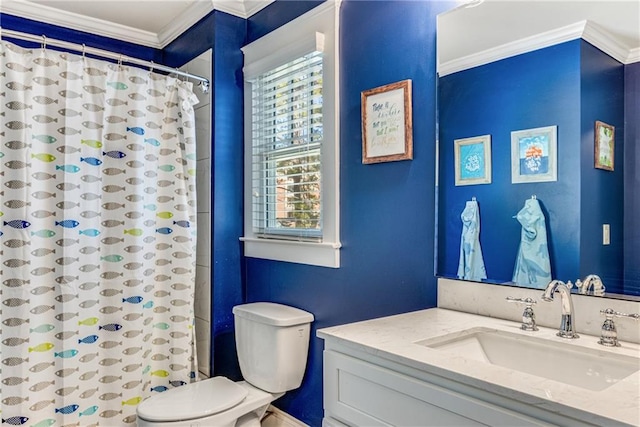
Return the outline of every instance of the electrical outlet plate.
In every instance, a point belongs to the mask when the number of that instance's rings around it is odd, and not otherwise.
[[[609,245],[610,243],[610,225],[608,224],[603,224],[602,228],[603,238],[602,244],[605,245]]]

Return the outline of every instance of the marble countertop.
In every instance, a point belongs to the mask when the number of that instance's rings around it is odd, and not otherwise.
[[[541,338],[573,346],[640,358],[640,345],[623,341],[621,347],[610,348],[599,345],[597,337],[581,334],[580,339],[568,340],[556,336],[556,329],[542,327],[536,332],[521,331],[519,323],[515,322],[438,308],[433,308],[398,315],[321,329],[316,332],[319,337],[336,344],[456,381],[529,404],[544,408],[549,411],[574,416],[594,424],[609,425],[613,422],[636,426],[640,425],[640,372],[631,375],[602,391],[594,391],[535,376],[420,345],[416,342],[472,328],[482,327]],[[557,363],[569,363],[565,359]]]

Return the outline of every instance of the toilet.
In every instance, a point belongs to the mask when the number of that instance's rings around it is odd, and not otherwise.
[[[233,307],[238,361],[245,381],[234,382],[224,377],[219,376],[175,388],[146,399],[137,408],[137,426],[144,427],[240,427],[260,426],[260,421],[270,403],[283,395],[287,391],[300,387],[306,367],[311,323],[314,319],[312,314],[296,308],[274,303],[258,302]]]

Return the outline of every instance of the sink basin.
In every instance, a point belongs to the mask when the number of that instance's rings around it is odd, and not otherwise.
[[[416,344],[462,356],[467,358],[484,362],[594,391],[604,390],[630,375],[640,370],[640,359],[548,340],[529,336],[486,328],[474,328],[417,342]]]

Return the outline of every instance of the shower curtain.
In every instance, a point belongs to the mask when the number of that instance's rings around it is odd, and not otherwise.
[[[195,190],[195,130],[193,104],[198,103],[189,83],[143,70],[46,49],[24,49],[5,41],[0,43],[0,123],[0,223],[1,414],[3,425],[55,426],[124,425],[135,423],[136,407],[145,397],[194,380],[196,367],[193,321],[196,231]]]

